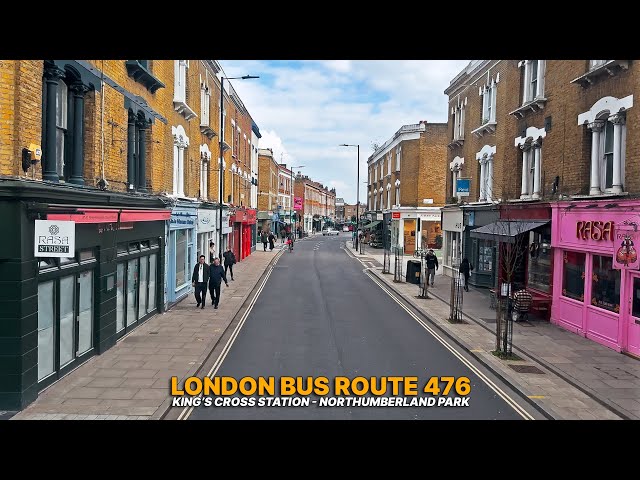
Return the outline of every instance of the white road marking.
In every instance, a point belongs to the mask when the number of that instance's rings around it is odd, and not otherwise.
[[[375,276],[369,274],[370,278],[413,318],[426,330],[472,371],[499,396],[519,414],[526,420],[534,420],[534,417],[525,410],[514,400],[468,360],[463,356],[450,344],[434,330],[415,314],[392,292]],[[367,269],[363,270],[368,273]]]
[[[238,323],[226,344],[207,375],[208,377],[213,378],[216,374],[231,348],[240,331],[266,284],[268,279],[272,272],[279,258],[279,256],[274,263],[269,269],[258,289],[254,297]],[[177,420],[187,420],[193,411],[195,407],[186,407],[179,416]],[[284,252],[282,250],[276,255],[280,255]],[[202,397],[201,393],[198,397]]]

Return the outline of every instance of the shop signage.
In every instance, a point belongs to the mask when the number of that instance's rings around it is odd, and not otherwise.
[[[470,179],[466,178],[468,179],[457,179],[456,182],[456,194],[458,197],[469,196],[470,188]]]
[[[294,210],[302,210],[302,197],[294,197]]]
[[[395,219],[400,219],[401,217],[401,213],[399,212],[392,212],[392,218]]]
[[[71,221],[45,220],[35,220],[34,257],[71,257],[75,255],[75,222]]]
[[[199,233],[203,233],[216,230],[216,223],[217,211],[210,209],[198,209],[197,217],[198,219],[198,229]]]
[[[605,222],[599,221],[578,221],[576,224],[576,237],[583,240],[587,240],[589,239],[597,241],[603,240],[604,241],[614,241],[614,221],[609,221]]]
[[[170,224],[172,228],[176,228],[195,227],[195,220],[194,217],[196,216],[186,212],[172,212],[170,219]]]
[[[625,225],[620,225],[616,228],[613,269],[638,269],[640,266],[640,258],[634,240],[637,240],[640,234],[637,230],[637,224],[633,223]]]
[[[383,220],[383,213],[377,213],[376,216],[376,220],[380,221]]]

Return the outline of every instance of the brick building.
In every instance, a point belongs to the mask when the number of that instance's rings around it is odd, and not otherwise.
[[[360,202],[359,206],[355,204],[351,205],[345,203],[343,209],[344,207],[344,216],[345,222],[350,222],[356,219],[358,214],[361,215],[366,211],[367,205],[361,202]]]
[[[299,218],[296,228],[301,229],[308,234],[314,231],[320,231],[329,221],[332,225],[335,221],[335,189],[330,189],[322,184],[298,173],[295,178],[294,189],[294,197],[300,198],[302,208],[297,211]]]
[[[279,165],[274,158],[272,149],[268,148],[266,149],[259,149],[258,191],[258,229],[268,231],[277,232],[277,218],[279,194]]]
[[[368,222],[363,228],[378,231],[382,236],[383,226],[390,225],[390,245],[402,247],[407,254],[413,254],[416,248],[441,248],[440,207],[445,204],[447,124],[429,123],[422,121],[417,124],[403,126],[368,158]]]
[[[191,293],[191,271],[199,253],[209,254],[209,241],[218,238],[219,208],[218,163],[212,159],[219,158],[220,68],[216,61],[158,60],[1,60],[0,69],[0,213],[12,222],[17,234],[3,238],[0,267],[7,294],[0,299],[0,340],[8,369],[0,369],[0,409],[21,409],[36,398],[39,391],[91,356],[112,347],[119,337]],[[237,160],[227,151],[224,164],[226,172],[236,162],[242,181],[233,185],[232,175],[225,175],[225,193],[235,186],[240,189],[238,200],[242,206],[246,171],[251,172],[251,143],[257,152],[257,134],[237,150]],[[255,124],[232,91],[223,97],[227,121],[225,141],[231,143],[231,117],[248,137]],[[223,233],[231,232],[227,207],[223,216]],[[64,245],[46,245],[55,239]]]

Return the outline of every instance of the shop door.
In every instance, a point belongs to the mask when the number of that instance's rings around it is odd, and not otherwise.
[[[629,312],[627,324],[627,351],[632,354],[640,357],[640,272],[632,272],[628,277],[630,281],[627,283],[628,312]]]
[[[243,258],[247,258],[250,254],[251,248],[251,232],[250,225],[243,225],[243,234],[242,238],[243,244]]]
[[[242,260],[241,253],[241,247],[240,243],[241,237],[241,224],[235,222],[233,229],[233,236],[232,249],[238,261]]]

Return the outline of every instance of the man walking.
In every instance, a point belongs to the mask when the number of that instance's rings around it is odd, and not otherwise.
[[[273,251],[275,244],[275,237],[273,233],[269,231],[268,240],[270,248],[270,251]]]
[[[198,264],[195,265],[192,277],[192,286],[195,287],[195,298],[197,302],[197,307],[204,309],[206,298],[207,283],[209,279],[209,266],[205,261],[205,255],[200,255]]]
[[[264,251],[266,252],[267,248],[268,238],[268,236],[265,230],[263,230],[260,235],[261,241],[263,244]]]
[[[236,258],[234,253],[231,249],[231,247],[228,247],[227,252],[226,250],[223,254],[224,260],[224,271],[226,276],[227,271],[230,270],[231,274],[231,280],[233,281],[234,280],[233,273],[233,266],[236,262]]]
[[[212,304],[214,305],[214,309],[217,309],[220,299],[220,293],[221,283],[223,279],[227,287],[229,286],[226,277],[224,269],[220,263],[219,257],[215,257],[213,265],[210,266],[209,273],[209,288],[212,299]]]
[[[438,260],[434,253],[433,249],[429,249],[428,253],[425,257],[426,264],[428,273],[427,277],[427,281],[432,287],[434,286],[435,272],[439,269]]]

